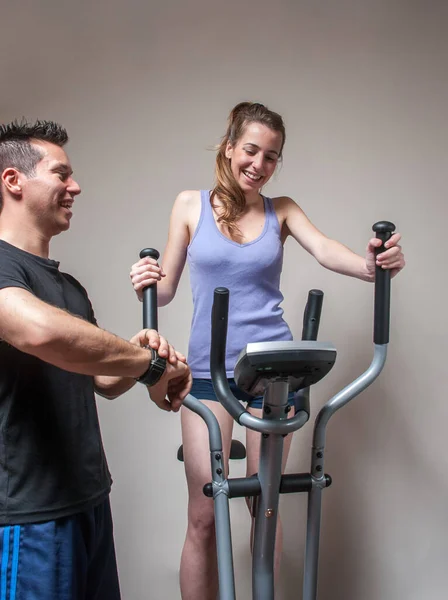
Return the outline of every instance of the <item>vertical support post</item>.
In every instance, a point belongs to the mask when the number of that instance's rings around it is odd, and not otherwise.
[[[255,506],[254,542],[253,547],[253,569],[252,573],[253,595],[254,600],[274,600],[274,554],[279,502],[279,497],[284,437],[280,434],[262,434],[260,445],[259,479],[261,488],[261,495],[256,499]],[[281,420],[286,419],[289,411],[288,400],[289,387],[287,381],[276,381],[269,384],[265,393],[263,407],[263,418],[270,420]]]

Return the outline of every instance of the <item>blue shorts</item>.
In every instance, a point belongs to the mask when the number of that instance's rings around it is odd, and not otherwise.
[[[72,516],[37,524],[32,524],[0,526],[0,598],[6,600],[120,600],[120,594],[113,537],[112,521],[109,498],[99,505]]]
[[[193,378],[193,382],[190,394],[199,399],[206,400],[218,401],[213,386],[211,379]],[[230,388],[234,396],[239,400],[246,402],[248,407],[256,409],[262,409],[263,403],[263,397],[261,396],[253,397],[239,388],[237,386],[233,378],[229,378],[228,380]],[[294,397],[294,393],[289,393],[289,404],[295,407]]]

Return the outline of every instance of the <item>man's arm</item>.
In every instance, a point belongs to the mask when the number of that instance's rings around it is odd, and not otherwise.
[[[192,381],[191,371],[185,361],[185,357],[177,352],[173,352],[166,364],[165,371],[159,381],[153,385],[147,388],[151,400],[160,408],[164,410],[176,412],[179,410],[184,399],[191,389]],[[101,395],[109,399],[113,399],[118,396],[129,390],[136,381],[132,379],[106,376],[95,377],[95,391]],[[140,337],[140,341],[146,334],[157,335],[154,330],[144,330],[135,338]],[[162,342],[160,348],[162,347],[162,343],[167,343],[164,339],[160,338]]]
[[[156,350],[161,357],[166,359],[168,365],[172,365],[181,370],[180,362],[186,363],[186,357],[182,354],[178,352],[161,336],[156,331],[147,329],[141,331],[130,339],[130,343],[134,344],[140,347],[148,346]],[[100,376],[94,377],[95,385],[95,391],[100,395],[109,399],[113,399],[121,395],[130,389],[135,383],[135,379],[126,377]]]
[[[95,392],[101,396],[110,400],[113,400],[126,392],[134,386],[136,382],[135,378],[104,376],[94,376],[94,384]]]
[[[14,287],[0,289],[0,338],[22,351],[35,356],[62,369],[88,375],[104,375],[136,378],[143,374],[149,366],[150,352],[146,349],[126,341],[86,321],[40,300],[25,289]]]

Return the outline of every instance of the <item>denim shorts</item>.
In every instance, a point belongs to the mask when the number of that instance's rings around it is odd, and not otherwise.
[[[204,400],[218,401],[213,386],[211,379],[193,378],[193,382],[190,394],[199,399]],[[263,405],[263,397],[259,396],[253,397],[239,388],[237,386],[233,378],[229,378],[227,381],[233,394],[238,400],[246,402],[248,407],[257,409],[261,409]],[[294,397],[294,393],[289,393],[289,404],[295,407]]]

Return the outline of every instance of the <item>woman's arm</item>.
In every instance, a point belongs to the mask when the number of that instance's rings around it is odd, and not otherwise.
[[[314,226],[299,206],[291,198],[283,197],[275,200],[276,211],[283,230],[284,238],[290,235],[323,266],[328,269],[338,273],[354,277],[366,281],[373,281],[375,276],[375,266],[378,265],[391,270],[391,276],[396,275],[405,265],[404,256],[398,243],[402,237],[397,232],[385,243],[386,251],[375,258],[375,249],[381,245],[381,241],[376,238],[369,239],[365,258],[361,257],[339,242],[326,236]]]
[[[133,286],[139,299],[142,300],[142,292],[145,287],[157,283],[158,301],[158,306],[165,306],[174,298],[186,261],[187,250],[192,233],[199,218],[200,210],[200,191],[184,191],[177,196],[171,213],[168,238],[167,244],[162,259],[162,267],[159,267],[154,259],[145,258],[132,265],[130,275]]]

